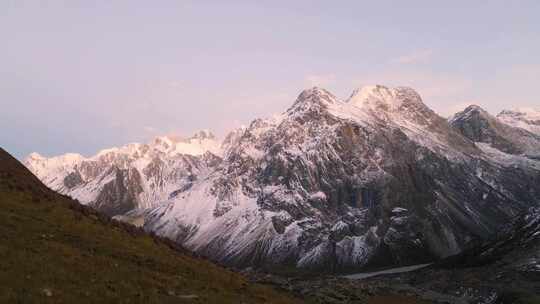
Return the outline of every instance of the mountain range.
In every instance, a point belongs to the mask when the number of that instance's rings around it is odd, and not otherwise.
[[[504,111],[495,117],[477,106],[471,106],[447,119],[438,115],[426,105],[415,90],[403,87],[393,88],[377,85],[355,90],[348,99],[342,101],[326,90],[316,87],[303,91],[289,108],[277,117],[253,120],[248,126],[234,130],[221,141],[208,131],[202,131],[189,138],[167,136],[159,137],[147,144],[135,144],[104,150],[91,157],[69,154],[48,158],[33,152],[23,163],[46,185],[108,215],[141,227],[145,230],[170,239],[193,251],[225,264],[238,267],[263,267],[274,271],[296,269],[336,272],[351,272],[363,268],[421,263],[440,259],[466,251],[469,245],[490,239],[514,218],[540,205],[540,111]]]

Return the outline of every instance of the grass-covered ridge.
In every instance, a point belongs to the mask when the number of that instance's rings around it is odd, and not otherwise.
[[[20,163],[0,148],[0,303],[209,303],[297,303],[298,300],[265,286],[249,283],[241,276],[174,247],[172,243],[152,237],[130,226],[109,219],[78,203],[47,188]]]

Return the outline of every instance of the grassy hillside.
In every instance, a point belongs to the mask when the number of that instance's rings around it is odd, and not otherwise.
[[[48,189],[20,163],[0,147],[0,303],[7,303],[148,303],[298,303],[298,300],[265,286],[249,283],[241,276],[174,247],[172,243],[149,236],[130,226],[113,221],[71,200]]]

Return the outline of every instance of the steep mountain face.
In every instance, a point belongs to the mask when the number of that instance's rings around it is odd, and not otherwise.
[[[500,272],[502,267],[506,270],[529,272],[536,272],[540,271],[540,208],[530,208],[523,216],[519,216],[511,222],[501,228],[490,240],[486,241],[481,244],[440,262],[438,266],[443,268],[450,267],[454,268],[459,267],[463,268],[489,265],[495,262],[501,266],[497,268]]]
[[[513,219],[489,240],[471,248],[458,255],[450,257],[420,271],[401,275],[392,281],[384,278],[377,284],[398,285],[407,284],[421,296],[431,298],[435,295],[444,302],[457,303],[538,303],[540,299],[539,295],[540,281],[540,209],[532,208],[523,215]]]
[[[503,122],[511,126],[521,128],[527,130],[532,133],[540,135],[540,111],[538,110],[527,108],[521,108],[523,109],[511,110],[505,110],[498,114],[497,118]]]
[[[522,155],[526,157],[540,159],[540,135],[535,134],[521,128],[516,128],[504,123],[497,118],[492,116],[484,110],[477,106],[471,106],[459,113],[458,113],[450,119],[450,124],[465,136],[476,143],[483,143],[504,153],[516,155]]]
[[[51,158],[45,158],[36,153],[32,153],[24,162],[27,167],[46,184],[54,190],[64,194],[68,194],[82,203],[87,204],[111,216],[122,214],[134,209],[151,207],[175,195],[176,191],[188,188],[201,172],[209,170],[220,161],[220,146],[214,135],[207,131],[202,131],[187,139],[180,139],[172,137],[158,137],[148,144],[130,144],[123,147],[104,150],[92,157],[86,158],[77,154],[68,154]]]
[[[177,179],[165,179],[158,201],[149,200],[127,213],[117,212],[127,218],[143,219],[144,228],[177,241],[190,249],[225,263],[237,266],[295,267],[336,271],[350,271],[367,266],[416,263],[456,254],[471,240],[486,238],[515,215],[540,202],[540,163],[531,158],[507,154],[527,161],[519,162],[506,162],[480,145],[428,108],[415,91],[409,88],[389,88],[382,86],[372,86],[356,90],[347,101],[341,101],[324,89],[314,88],[302,92],[292,106],[276,119],[256,119],[246,128],[235,130],[222,142],[220,156],[205,162],[202,156],[191,156],[191,168],[176,159],[188,157],[180,154],[171,162],[169,154],[162,155],[160,170],[182,177]],[[146,177],[140,166],[133,167],[115,180],[138,180]],[[80,175],[85,189],[103,182]],[[129,187],[134,194],[145,195],[148,188]],[[108,201],[117,202],[119,196],[107,196]]]

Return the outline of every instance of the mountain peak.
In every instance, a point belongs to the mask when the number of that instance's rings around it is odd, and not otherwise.
[[[207,140],[214,141],[218,139],[211,131],[207,129],[203,129],[198,131],[194,133],[190,137],[186,137],[174,134],[159,136],[155,137],[152,141],[153,145],[157,145],[174,146],[175,144],[183,142],[187,143],[191,142]]]
[[[171,146],[177,141],[174,137],[175,136],[157,136],[159,137],[155,137],[152,142],[152,145],[159,146],[163,146],[167,147],[167,148]]]
[[[395,111],[399,110],[404,105],[413,105],[425,107],[422,102],[419,94],[414,89],[407,87],[401,87],[391,88],[381,85],[369,85],[354,90],[347,102],[357,107],[361,108],[374,110]]]
[[[428,125],[437,120],[437,115],[427,106],[423,102],[420,96],[414,89],[407,87],[399,87],[391,88],[381,85],[370,85],[354,90],[346,102],[348,106],[354,109],[358,109],[370,116],[385,121],[406,121],[421,125]]]
[[[215,140],[216,138],[216,137],[210,130],[206,129],[202,130],[201,130],[195,133],[190,139],[198,139],[202,140],[207,139]]]
[[[370,85],[355,89],[347,101],[359,107],[363,107],[367,105],[373,105],[377,103],[380,103],[393,100],[393,96],[391,90],[385,86],[379,85]]]
[[[482,107],[472,104],[474,105],[470,105],[466,108],[465,108],[463,112],[467,113],[468,112],[475,112],[486,113],[487,115],[487,111],[485,111]]]
[[[289,115],[298,115],[298,113],[315,112],[319,113],[329,108],[328,107],[339,103],[336,97],[331,93],[325,89],[317,87],[312,87],[312,88],[303,90],[297,98],[293,105],[285,112]]]
[[[162,136],[156,137],[152,142],[152,147],[163,152],[167,153],[178,154],[176,153],[191,155],[201,155],[208,151],[217,154],[221,153],[219,147],[220,143],[212,132],[206,129],[197,132],[192,136],[187,138],[174,135]]]
[[[298,97],[296,101],[296,103],[300,101],[304,101],[308,100],[313,101],[317,101],[321,100],[332,103],[335,103],[336,99],[336,97],[331,93],[327,90],[316,86],[311,88],[303,90]]]
[[[28,160],[32,159],[33,160],[40,160],[45,158],[45,157],[36,152],[31,152],[33,153],[30,153],[27,157]]]
[[[462,111],[459,112],[455,114],[449,119],[449,123],[454,123],[458,121],[469,120],[473,118],[480,118],[490,120],[493,118],[488,112],[481,107],[477,105],[470,105]]]

